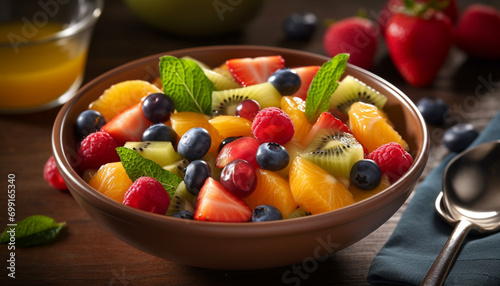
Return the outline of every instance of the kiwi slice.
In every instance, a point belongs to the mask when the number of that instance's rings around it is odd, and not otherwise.
[[[185,56],[181,58],[183,59],[192,61],[196,63],[200,66],[207,77],[214,85],[217,90],[220,90],[233,89],[241,87],[232,77],[227,77],[222,74],[212,70],[210,68],[208,65],[194,58],[187,56]]]
[[[214,91],[212,94],[212,110],[215,115],[233,115],[238,104],[242,101],[248,99],[252,99],[257,101],[262,109],[268,107],[280,107],[282,96],[272,84],[267,82],[265,83],[257,84],[245,87],[218,91]]]
[[[287,219],[289,219],[301,217],[307,216],[311,215],[311,213],[305,210],[299,206],[300,207],[298,207],[288,215],[284,218]]]
[[[222,171],[222,169],[218,168],[215,167],[217,155],[211,152],[209,152],[201,159],[204,160],[210,167],[211,173],[211,177],[218,181],[219,181],[220,175]]]
[[[204,72],[208,79],[214,84],[215,88],[219,91],[223,90],[240,88],[241,87],[236,81],[209,69],[203,69]]]
[[[187,159],[181,159],[171,164],[165,166],[162,168],[173,173],[179,177],[179,178],[184,179],[185,169],[190,162]]]
[[[166,213],[167,216],[169,216],[179,212],[179,211],[186,210],[194,212],[197,197],[189,192],[186,187],[184,182],[181,182],[178,186],[171,199],[169,207]]]
[[[212,70],[217,73],[220,74],[225,77],[230,79],[234,80],[234,78],[230,71],[228,69],[226,64],[224,63],[223,65],[213,68]]]
[[[330,98],[329,104],[330,108],[336,109],[340,111],[346,115],[350,107],[353,103],[359,101],[375,105],[380,109],[382,109],[387,101],[387,97],[381,94],[375,90],[358,79],[348,75],[341,81],[338,87],[335,91]]]
[[[181,159],[180,155],[175,151],[171,142],[167,141],[151,141],[135,142],[131,141],[125,143],[124,147],[134,150],[145,158],[152,160],[157,163],[162,167],[173,163]]]
[[[210,67],[208,65],[201,61],[189,56],[184,56],[180,59],[189,60],[190,60],[196,63],[203,69],[210,69]]]
[[[320,130],[301,156],[321,167],[334,176],[341,177],[349,179],[351,169],[354,163],[364,158],[364,151],[363,147],[355,138],[352,134],[331,129],[333,130]]]

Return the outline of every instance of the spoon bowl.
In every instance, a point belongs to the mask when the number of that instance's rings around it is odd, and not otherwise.
[[[497,231],[500,227],[500,141],[494,141],[482,144],[463,153],[454,158],[447,167],[445,171],[443,186],[444,196],[444,203],[451,217],[458,221],[466,219],[474,223],[479,231]]]
[[[472,229],[487,233],[494,232],[500,230],[500,140],[485,143],[464,151],[451,160],[444,171],[443,182],[443,190],[438,196],[435,203],[436,210],[449,224],[456,224],[456,227],[423,281],[422,285],[442,285],[454,259],[458,253],[460,247],[468,232]]]

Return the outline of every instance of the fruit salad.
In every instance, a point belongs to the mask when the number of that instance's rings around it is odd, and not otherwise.
[[[131,207],[161,215],[204,221],[231,222],[257,222],[286,219],[318,214],[334,210],[365,199],[387,188],[407,172],[412,163],[408,145],[394,127],[384,110],[387,97],[350,75],[343,75],[349,54],[339,54],[321,66],[289,67],[281,55],[230,59],[216,67],[210,67],[196,59],[165,56],[160,58],[160,77],[153,83],[140,80],[129,80],[111,86],[83,112],[78,117],[75,123],[75,134],[80,142],[78,153],[81,159],[78,172],[94,189],[113,200]]]

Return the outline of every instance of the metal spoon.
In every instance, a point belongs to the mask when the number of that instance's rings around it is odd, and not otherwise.
[[[458,253],[461,245],[470,230],[475,229],[481,232],[494,232],[500,230],[500,140],[482,144],[461,153],[449,162],[444,173],[443,190],[438,196],[435,203],[436,211],[448,222],[456,225],[453,232],[433,264],[421,285],[442,285],[454,259]]]

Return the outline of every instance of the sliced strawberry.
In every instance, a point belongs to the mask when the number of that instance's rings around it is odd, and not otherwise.
[[[313,126],[311,130],[302,142],[303,146],[307,146],[311,143],[313,139],[320,130],[337,130],[346,133],[351,133],[348,127],[339,119],[329,112],[323,112],[317,120]]]
[[[320,67],[321,66],[307,66],[303,67],[293,68],[298,74],[301,80],[301,86],[299,90],[294,94],[292,95],[298,97],[304,100],[306,99],[308,90],[311,83],[313,79]]]
[[[222,148],[217,157],[215,166],[218,168],[222,168],[232,161],[238,159],[242,159],[246,161],[256,168],[260,167],[256,160],[256,153],[258,148],[260,144],[255,138],[249,137],[243,137],[227,144]]]
[[[261,83],[267,82],[269,76],[279,69],[284,68],[285,64],[285,60],[281,56],[277,55],[278,56],[268,56],[252,58],[239,58],[227,60],[226,63],[229,71],[238,83],[242,86],[248,86],[256,84]]]
[[[194,219],[204,221],[227,222],[245,222],[250,220],[252,215],[252,210],[244,201],[228,192],[227,190],[223,188],[221,184],[212,178],[210,176],[205,182],[198,195],[196,206],[194,214]]]
[[[141,103],[138,103],[115,116],[112,120],[105,124],[101,129],[101,131],[104,131],[111,135],[120,146],[124,145],[128,141],[141,141],[143,132],[149,127],[152,123],[145,118],[142,111]]]

